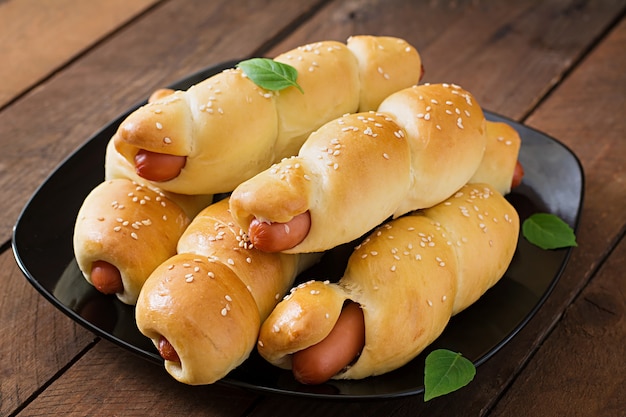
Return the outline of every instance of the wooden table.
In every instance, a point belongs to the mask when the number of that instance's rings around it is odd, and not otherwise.
[[[0,246],[0,272],[3,289],[0,293],[0,415],[118,415],[253,416],[276,415],[323,416],[347,415],[534,416],[626,416],[626,245],[624,234],[626,223],[626,5],[623,0],[575,1],[515,1],[305,0],[239,1],[146,0],[86,1],[5,0],[0,7],[0,135]],[[351,34],[391,35],[405,38],[420,50],[426,69],[425,81],[452,81],[470,90],[484,107],[558,138],[579,156],[585,171],[584,207],[577,232],[579,244],[552,294],[526,327],[479,370],[475,380],[464,389],[425,403],[421,395],[388,400],[339,402],[264,394],[221,385],[191,387],[174,382],[162,369],[87,331],[56,309],[29,284],[17,266],[11,248],[12,227],[26,201],[55,167],[99,128],[154,90],[213,63],[249,56],[271,56],[300,44],[329,39],[344,41]]]

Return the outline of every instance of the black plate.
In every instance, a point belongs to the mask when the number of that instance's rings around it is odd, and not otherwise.
[[[162,361],[151,342],[138,331],[134,318],[134,308],[123,304],[114,297],[100,294],[86,282],[79,271],[73,255],[72,236],[75,218],[86,195],[103,180],[105,147],[121,121],[143,102],[139,103],[99,131],[59,166],[34,194],[22,212],[14,228],[12,243],[14,254],[19,266],[31,284],[50,302],[71,318],[94,333],[160,365]],[[426,354],[437,347],[460,352],[478,366],[486,361],[515,335],[539,309],[557,282],[570,256],[571,249],[543,251],[520,238],[517,250],[506,275],[474,305],[452,319],[445,331],[426,351],[404,367],[385,375],[357,381],[332,381],[324,385],[312,387],[297,384],[289,372],[270,366],[253,351],[249,360],[218,383],[269,392],[323,398],[387,398],[423,393],[423,365]],[[576,229],[581,208],[584,183],[582,168],[576,156],[561,143],[537,131],[487,112],[488,119],[505,121],[517,129],[522,138],[520,160],[526,172],[523,184],[507,197],[520,213],[521,220],[536,212],[549,212],[557,215]],[[340,277],[350,248],[342,247],[326,254],[318,268],[303,274],[302,280],[310,277],[335,279]],[[236,62],[227,62],[203,70],[175,84],[173,88],[184,89],[217,72],[233,66]]]

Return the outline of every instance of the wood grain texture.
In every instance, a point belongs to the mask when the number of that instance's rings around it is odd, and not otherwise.
[[[525,116],[562,77],[604,30],[624,6],[620,0],[606,0],[594,2],[558,1],[547,2],[532,0],[511,2],[483,0],[411,2],[400,0],[355,0],[347,2],[334,2],[323,9],[310,21],[274,49],[270,53],[306,42],[328,38],[343,40],[351,34],[369,34],[398,36],[406,39],[420,51],[425,69],[424,82],[453,82],[461,85],[474,94],[484,108],[518,120]]]
[[[160,367],[139,358],[106,341],[101,341],[69,370],[48,387],[45,393],[41,395],[21,412],[20,416],[60,415],[67,416],[145,416],[154,415],[200,417],[231,415],[244,415],[245,411],[254,403],[256,396],[246,391],[232,388],[224,388],[218,385],[193,387],[176,382]],[[107,381],[106,385],[101,384],[103,380]]]
[[[0,364],[0,415],[8,415],[50,380],[62,368],[69,364],[88,344],[93,342],[95,336],[70,320],[43,298],[26,280],[18,268],[10,251],[0,254],[0,269],[3,273],[2,280],[3,288],[0,292]]]
[[[154,89],[162,87],[207,66],[233,59],[248,56],[282,30],[283,26],[276,24],[275,16],[280,15],[286,26],[316,4],[313,0],[298,2],[287,0],[256,2],[219,0],[208,2],[182,1],[170,1],[152,10],[130,27],[124,29],[93,49],[89,53],[0,113],[0,186],[5,196],[0,202],[0,242],[8,242],[11,229],[21,209],[38,186],[60,162],[101,127],[133,105],[147,98]]]
[[[5,104],[49,75],[123,24],[160,0],[94,0],[77,2],[72,0],[41,1],[37,0],[9,0],[0,3],[0,54],[3,58],[3,63],[0,67],[0,109]]]
[[[611,278],[623,275],[626,268],[626,241],[623,239],[591,282],[577,298],[574,304],[567,309],[563,318],[547,340],[541,347],[528,367],[524,370],[494,411],[493,416],[507,416],[518,410],[524,410],[524,415],[541,416],[552,416],[557,409],[560,415],[575,416],[626,416],[626,399],[623,389],[626,379],[624,369],[626,354],[626,280],[616,280]],[[532,402],[523,401],[522,398],[534,398]]]
[[[623,113],[626,88],[625,64],[626,21],[595,43],[624,11],[623,1],[578,2],[571,0],[504,2],[482,0],[413,2],[408,0],[334,0],[318,11],[316,2],[301,3],[284,0],[260,2],[167,0],[115,34],[0,113],[0,188],[4,191],[0,202],[2,242],[8,241],[10,230],[23,203],[56,164],[94,131],[153,90],[212,63],[261,51],[269,56],[303,43],[326,39],[344,40],[351,34],[366,33],[404,37],[419,48],[426,64],[426,81],[446,80],[461,83],[477,95],[484,107],[518,119],[530,114],[525,122],[563,141],[580,156],[586,175],[585,204],[579,230],[579,244],[557,287],[539,312],[513,340],[479,369],[474,381],[464,389],[424,404],[421,396],[385,401],[321,401],[250,393],[220,386],[190,387],[177,384],[163,370],[104,341],[93,342],[94,336],[54,309],[21,276],[7,248],[0,256],[0,268],[6,287],[0,295],[0,326],[7,337],[0,338],[0,415],[10,414],[42,387],[46,388],[18,415],[192,415],[267,416],[282,415],[317,416],[360,415],[364,416],[533,415],[618,415],[623,409],[619,389],[624,382],[622,373],[609,371],[623,367],[624,323],[624,242],[613,251],[625,228],[624,162],[626,127]],[[581,404],[587,387],[599,395],[592,403]],[[590,373],[611,388],[581,382]],[[64,369],[84,348],[89,351],[76,362]],[[285,36],[284,41],[271,48],[275,36]],[[306,22],[302,17],[313,11],[314,15]],[[543,404],[529,404],[542,397]]]
[[[555,135],[574,150],[580,158],[587,175],[583,214],[578,235],[579,246],[574,253],[558,292],[552,299],[566,306],[576,296],[576,301],[566,312],[564,317],[509,391],[497,409],[496,415],[508,415],[521,406],[519,400],[521,392],[525,398],[537,398],[536,402],[525,405],[530,416],[550,416],[555,405],[565,415],[580,416],[599,415],[626,416],[626,400],[623,394],[626,337],[624,261],[626,218],[624,211],[626,204],[626,168],[624,164],[626,121],[618,109],[626,109],[626,75],[622,69],[626,63],[624,56],[620,53],[626,46],[626,22],[622,21],[580,66],[529,119],[528,123]],[[591,398],[584,392],[584,387],[600,394]],[[619,241],[619,246],[611,253],[613,245]],[[601,389],[594,388],[594,384],[601,384]]]

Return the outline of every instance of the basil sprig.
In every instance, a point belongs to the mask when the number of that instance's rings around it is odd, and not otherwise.
[[[297,78],[297,70],[292,66],[269,59],[265,58],[253,58],[241,62],[237,65],[246,75],[250,79],[259,86],[270,91],[278,91],[290,87],[294,87],[303,93],[301,86],[296,82]]]
[[[531,243],[544,250],[555,249],[573,246],[577,246],[576,238],[573,229],[561,219],[553,214],[543,213],[537,213],[532,215],[523,222],[522,227],[523,236]]]
[[[433,351],[426,357],[425,364],[424,385],[425,389],[424,398],[425,402],[436,397],[444,395],[457,390],[465,386],[472,381],[476,373],[476,369],[473,363],[459,353],[444,349],[438,349]]]

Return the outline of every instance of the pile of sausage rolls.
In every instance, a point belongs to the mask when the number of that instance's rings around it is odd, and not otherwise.
[[[77,216],[73,241],[76,261],[86,280],[102,293],[116,296],[123,303],[134,305],[138,329],[155,344],[168,372],[179,382],[194,385],[214,383],[242,364],[255,348],[270,363],[293,371],[294,377],[303,384],[319,384],[332,379],[359,379],[388,372],[406,364],[441,334],[451,316],[471,305],[503,276],[515,252],[519,230],[518,214],[503,196],[519,183],[524,172],[517,160],[521,138],[508,124],[487,121],[479,104],[469,92],[454,84],[419,84],[423,74],[420,55],[407,41],[393,37],[353,36],[344,43],[329,41],[302,46],[273,58],[296,68],[298,86],[272,92],[257,85],[238,67],[214,75],[184,91],[160,90],[122,122],[106,148],[105,179],[87,196]],[[342,278],[332,283],[325,277],[300,283],[298,276],[319,261],[325,251],[357,241]]]

